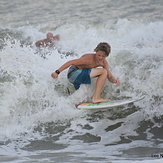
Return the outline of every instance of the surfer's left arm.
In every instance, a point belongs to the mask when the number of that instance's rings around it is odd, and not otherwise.
[[[120,80],[115,78],[114,77],[111,73],[110,71],[107,76],[107,77],[110,82],[115,83],[119,86],[120,84]]]
[[[120,80],[115,78],[112,74],[109,69],[108,63],[106,61],[104,65],[106,65],[104,67],[107,71],[107,76],[108,80],[112,83],[116,83],[119,87],[120,83]]]

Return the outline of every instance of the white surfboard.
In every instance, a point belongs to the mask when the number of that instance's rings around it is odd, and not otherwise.
[[[143,99],[145,96],[142,96],[142,97],[135,99],[119,100],[112,100],[104,102],[98,103],[94,103],[90,102],[77,105],[75,106],[79,109],[100,109],[114,107],[123,105],[135,102]]]

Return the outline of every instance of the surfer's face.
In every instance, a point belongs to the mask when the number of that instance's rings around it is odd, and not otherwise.
[[[97,51],[96,54],[96,60],[100,61],[100,62],[104,60],[105,60],[105,59],[107,56],[105,52],[103,51]]]

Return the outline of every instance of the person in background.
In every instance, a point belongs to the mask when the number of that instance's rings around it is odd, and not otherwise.
[[[42,40],[40,40],[35,43],[36,47],[51,47],[55,46],[55,42],[60,40],[60,35],[59,34],[54,36],[53,35],[52,33],[47,33],[47,38]]]
[[[120,81],[113,76],[109,69],[109,66],[107,60],[106,62],[106,57],[110,55],[109,54],[111,50],[111,48],[109,44],[105,42],[100,42],[102,43],[99,43],[95,49],[94,48],[95,53],[85,54],[78,59],[71,60],[62,65],[61,67],[51,74],[51,77],[55,79],[57,79],[59,74],[61,72],[69,67],[70,67],[68,71],[67,77],[70,83],[71,82],[73,84],[76,90],[79,89],[80,85],[83,84],[91,84],[91,78],[93,78],[97,77],[95,89],[92,100],[93,103],[103,102],[105,101],[109,101],[109,99],[101,98],[100,93],[101,95],[101,91],[105,83],[105,82],[107,78],[110,82],[115,83],[118,85],[120,85]]]

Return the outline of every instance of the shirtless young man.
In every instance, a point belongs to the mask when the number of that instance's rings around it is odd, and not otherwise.
[[[38,47],[42,47],[40,46],[44,47],[48,47],[47,46],[51,47],[54,46],[55,42],[55,41],[59,41],[60,40],[60,36],[58,35],[53,36],[53,34],[51,33],[47,33],[47,38],[36,42],[35,45]]]
[[[91,84],[91,78],[93,78],[97,77],[96,85],[94,94],[92,100],[93,103],[108,101],[109,101],[109,99],[101,98],[100,94],[103,87],[107,77],[110,82],[115,83],[118,85],[120,85],[120,81],[119,80],[114,78],[109,69],[108,62],[106,61],[106,57],[109,55],[111,47],[110,46],[108,43],[102,42],[101,44],[100,42],[94,50],[96,53],[89,54],[85,54],[81,57],[78,59],[71,60],[62,65],[59,69],[52,73],[51,76],[52,78],[57,79],[60,72],[61,72],[69,67],[68,76],[67,76],[69,81],[74,84],[74,86],[77,90],[80,86],[80,84]],[[101,68],[96,68],[100,66]]]

